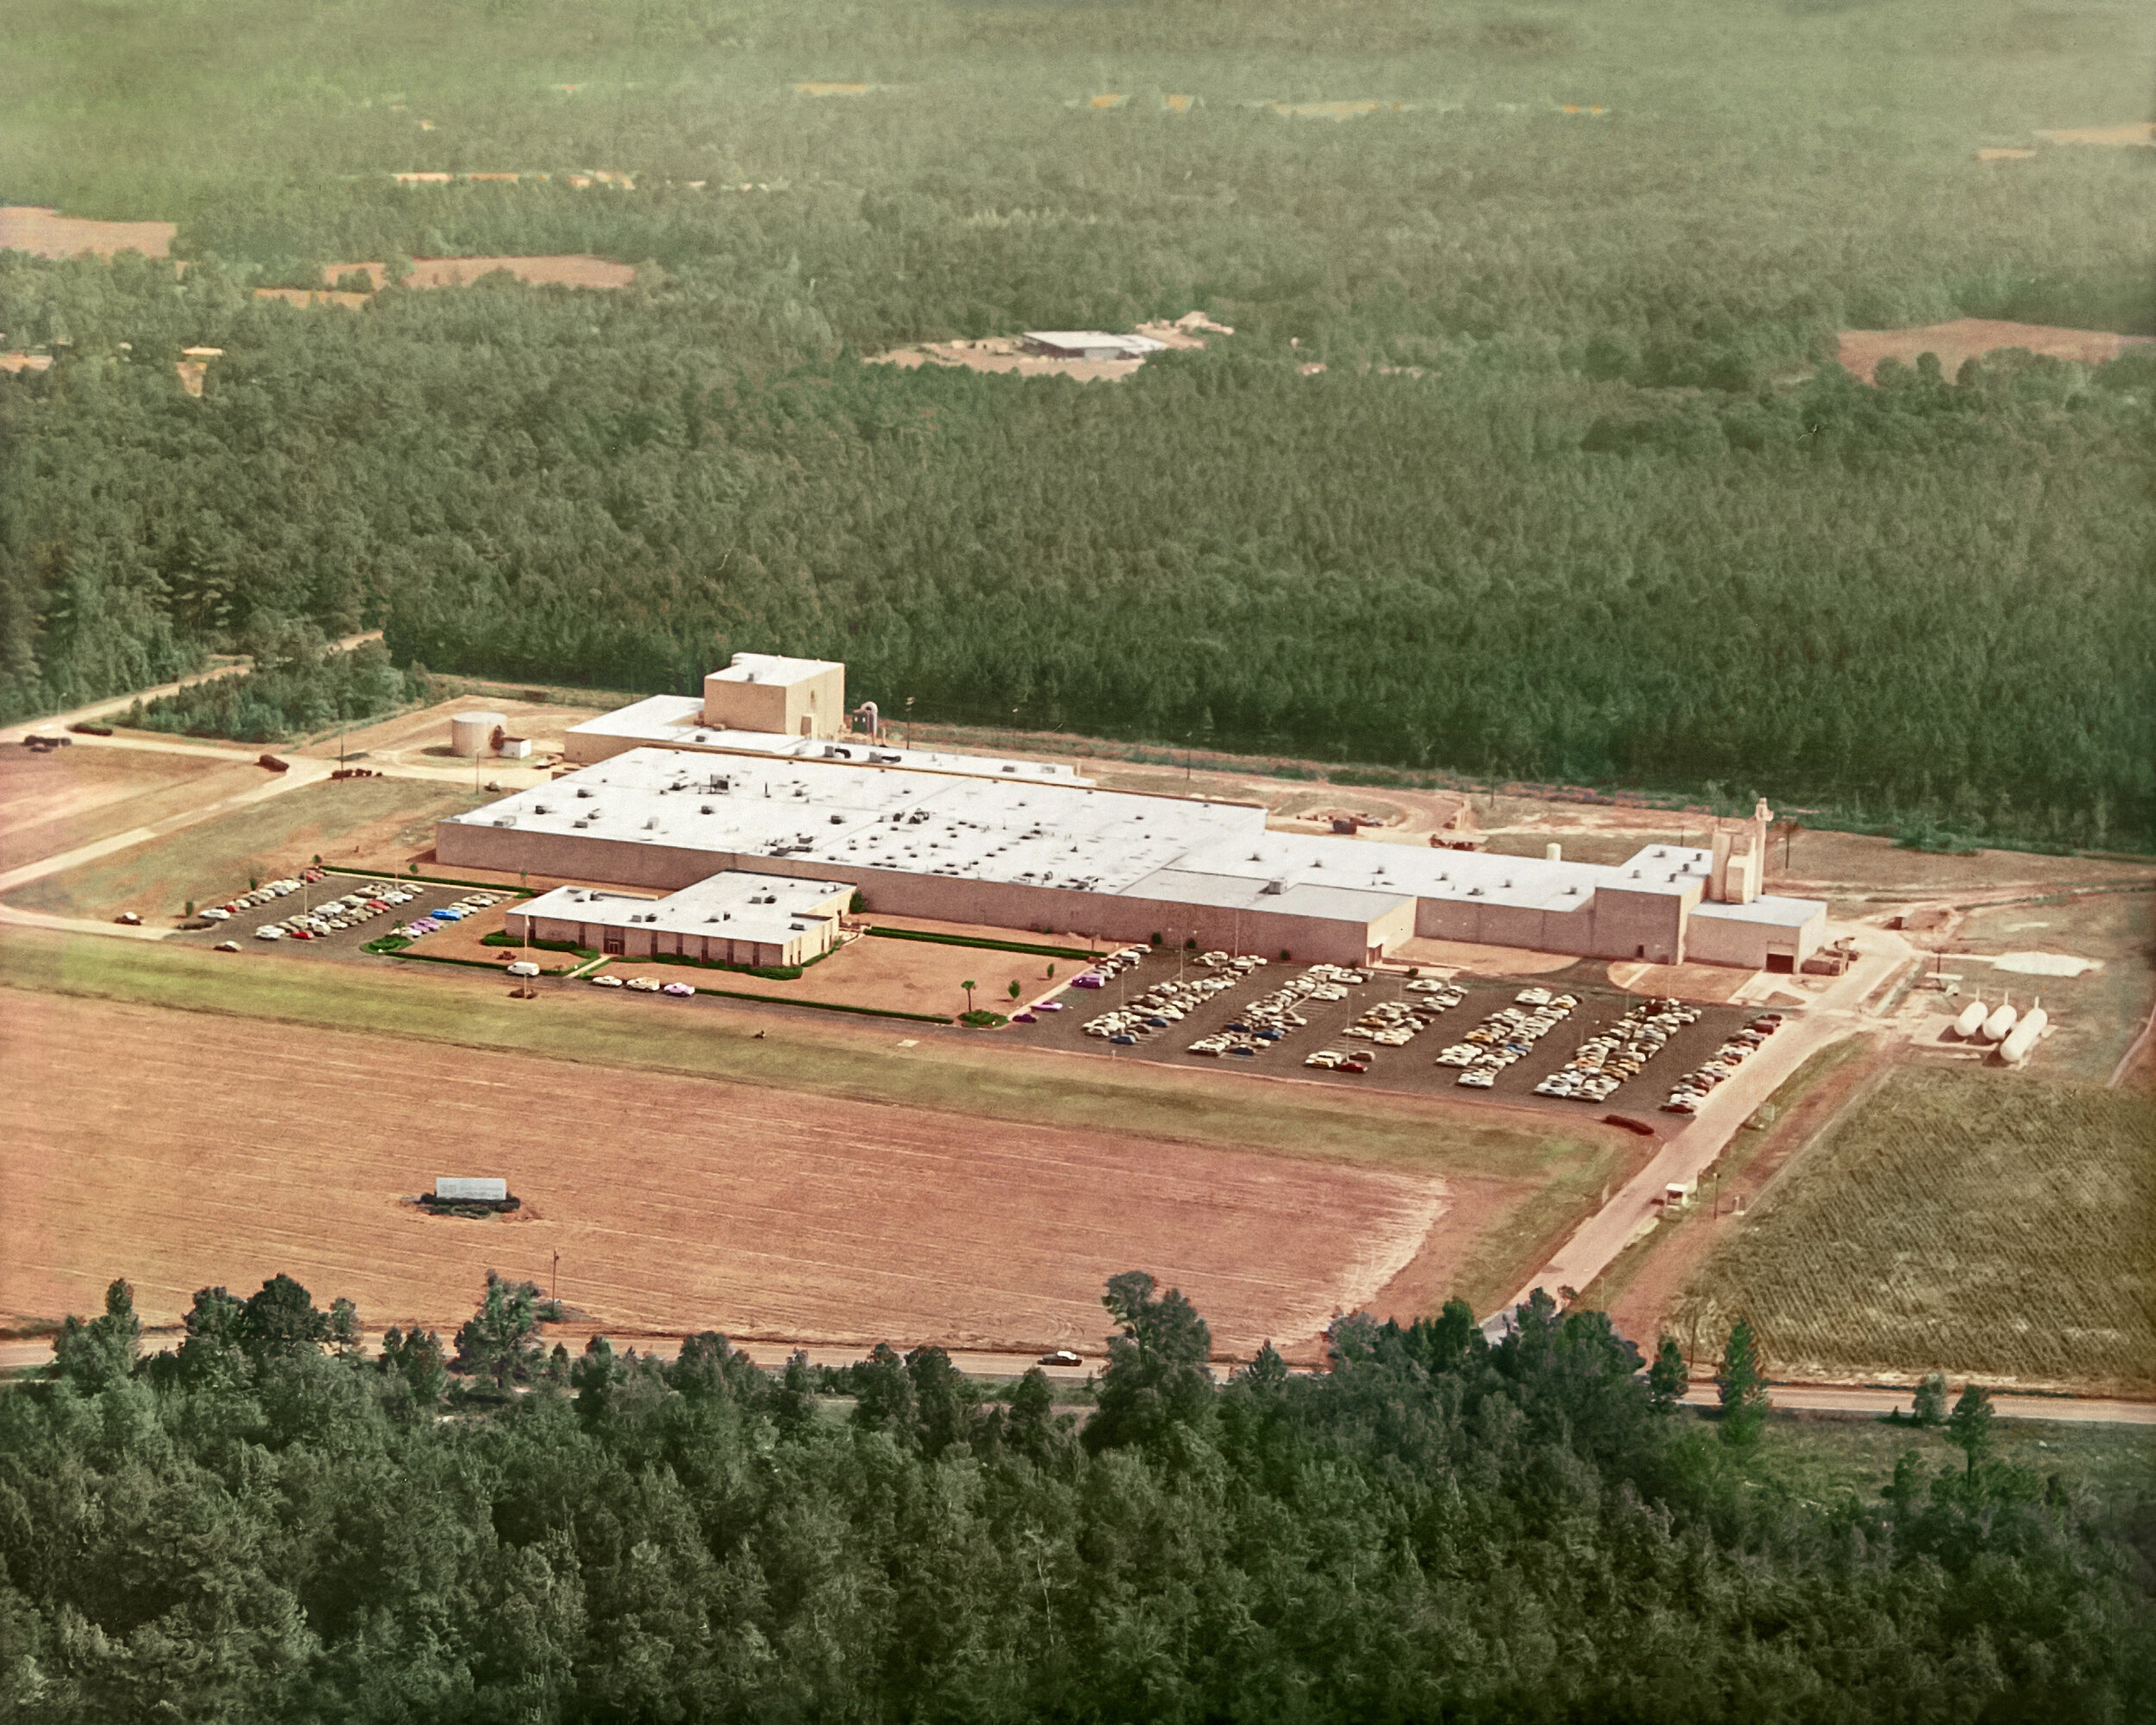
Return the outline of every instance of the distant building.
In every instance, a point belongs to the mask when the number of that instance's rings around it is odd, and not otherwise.
[[[1048,357],[1071,360],[1141,359],[1151,354],[1164,350],[1168,344],[1153,337],[1092,331],[1027,331],[1019,338],[1026,350]]]

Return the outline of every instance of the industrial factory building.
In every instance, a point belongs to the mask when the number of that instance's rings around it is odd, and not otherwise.
[[[1261,806],[1106,790],[1037,765],[953,756],[929,767],[845,726],[842,666],[755,658],[729,671],[789,668],[774,696],[747,675],[712,677],[695,716],[709,741],[690,748],[637,746],[617,728],[592,734],[625,747],[560,779],[438,825],[440,862],[674,893],[677,898],[637,906],[550,894],[522,909],[535,923],[605,929],[618,909],[623,940],[719,941],[755,894],[740,881],[773,877],[809,883],[798,912],[791,887],[780,888],[788,938],[822,923],[815,907],[859,889],[869,912],[1125,940],[1194,938],[1206,946],[1356,964],[1373,961],[1419,936],[1620,959],[1796,970],[1824,939],[1825,904],[1762,894],[1767,810],[1704,849],[1651,845],[1616,867],[1272,831]],[[763,731],[740,724],[748,717],[789,727]]]
[[[562,887],[509,909],[506,930],[515,939],[562,943],[628,957],[677,956],[705,962],[749,966],[799,966],[837,945],[839,922],[855,888],[843,883],[726,869],[659,900],[577,887]]]

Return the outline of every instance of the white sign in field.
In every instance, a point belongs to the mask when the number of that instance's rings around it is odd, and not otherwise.
[[[435,1183],[435,1197],[443,1200],[500,1201],[507,1197],[506,1182],[501,1179],[451,1177],[438,1177]]]

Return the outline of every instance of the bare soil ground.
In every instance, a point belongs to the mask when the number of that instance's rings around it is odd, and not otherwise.
[[[434,821],[479,801],[467,788],[428,781],[384,778],[309,785],[26,884],[9,894],[7,901],[23,909],[100,920],[129,909],[148,919],[180,916],[186,900],[213,903],[246,888],[250,875],[262,880],[295,872],[317,853],[335,864],[400,870],[417,843],[431,845]]]
[[[69,258],[87,253],[106,257],[132,249],[152,258],[166,258],[177,229],[175,223],[153,221],[125,223],[62,216],[48,207],[0,206],[0,250],[19,250],[47,258]]]
[[[251,763],[147,750],[74,747],[44,755],[18,749],[0,753],[0,872],[65,852],[249,788],[262,779],[263,770]]]
[[[774,981],[720,968],[642,967],[645,974],[761,995],[953,1017],[968,1009],[962,982],[973,980],[975,1006],[1008,1015],[1016,1004],[1007,993],[1010,982],[1018,982],[1022,1000],[1035,999],[1056,986],[1045,974],[1051,964],[1063,979],[1083,969],[1083,963],[993,950],[865,935],[812,965],[796,981]],[[624,976],[639,972],[639,961],[622,958],[611,967]],[[970,932],[983,938],[1012,938],[1009,930],[977,929]]]
[[[268,287],[257,287],[253,290],[253,297],[259,300],[278,300],[299,307],[330,306],[349,310],[359,310],[367,304],[372,296],[368,294],[336,291]]]
[[[524,761],[482,761],[480,778],[534,769],[561,753],[563,731],[593,717],[591,709],[563,706],[553,702],[512,699],[491,695],[451,699],[349,731],[342,736],[327,733],[291,752],[335,761],[341,750],[358,765],[428,765],[470,772],[472,762],[449,752],[450,723],[454,714],[481,707],[503,712],[509,734],[531,741],[534,754]]]
[[[2094,364],[2114,360],[2129,348],[2147,344],[2152,338],[2001,321],[1966,318],[1938,324],[1896,330],[1845,330],[1839,335],[1837,357],[1843,367],[1869,383],[1880,361],[1891,357],[1910,366],[1926,351],[1937,355],[1946,377],[1952,378],[1965,361],[2000,349],[2019,348],[2040,354]]]
[[[2156,893],[2090,895],[2054,904],[2015,905],[1975,912],[1961,920],[1944,944],[1938,966],[1961,975],[1959,996],[1941,999],[1939,1009],[1950,1017],[1978,992],[1993,1003],[2008,995],[2023,1010],[2040,1000],[2054,1026],[2030,1057],[2030,1070],[2040,1076],[2104,1083],[2134,1040],[2156,1000]],[[2028,975],[1995,969],[1984,958],[2030,950],[2096,960],[2096,967],[2076,976]]]
[[[2116,147],[2156,147],[2156,122],[2144,121],[2116,125],[2063,129],[2039,131],[2034,135],[2042,142],[2061,145],[2084,145]]]
[[[634,283],[634,267],[583,254],[549,254],[546,255],[415,258],[404,285],[413,289],[468,285],[495,271],[506,271],[521,280],[536,285],[556,284],[590,288],[624,288]],[[379,292],[386,283],[386,267],[382,262],[335,262],[324,267],[324,285],[332,287],[342,276],[354,270],[367,272]]]
[[[1002,1124],[877,1103],[820,1101],[755,1087],[474,1051],[417,1051],[392,1038],[8,992],[0,1008],[13,1073],[0,1116],[12,1152],[0,1173],[0,1311],[32,1314],[92,1310],[107,1280],[127,1274],[147,1320],[170,1323],[201,1285],[248,1287],[282,1270],[327,1298],[349,1295],[369,1319],[452,1325],[471,1309],[487,1268],[547,1283],[559,1251],[561,1297],[621,1332],[717,1328],[741,1337],[1031,1348],[1099,1342],[1101,1284],[1119,1270],[1142,1266],[1191,1295],[1225,1355],[1245,1357],[1269,1336],[1306,1355],[1334,1310],[1369,1303],[1418,1258],[1431,1231],[1454,1226],[1442,1179],[1198,1147],[1123,1133]],[[526,1204],[516,1217],[479,1223],[425,1217],[399,1201],[448,1172],[500,1174]]]

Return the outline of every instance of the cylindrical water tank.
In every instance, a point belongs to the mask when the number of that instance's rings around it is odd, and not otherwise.
[[[1984,1023],[1981,1033],[1985,1041],[2002,1042],[2014,1027],[2017,1016],[2016,1011],[2009,1001],[2003,1001]]]
[[[2000,1051],[2002,1059],[2011,1063],[2017,1063],[2028,1055],[2047,1024],[2047,1013],[2040,1007],[2035,1007],[2021,1018],[2002,1043]]]
[[[476,757],[490,751],[494,731],[505,726],[506,718],[499,712],[489,711],[472,711],[454,715],[451,720],[451,746],[453,754],[466,757]]]
[[[1956,1035],[1964,1041],[1976,1037],[1989,1015],[1980,996],[1965,1007],[1954,1022],[1953,1029]]]

